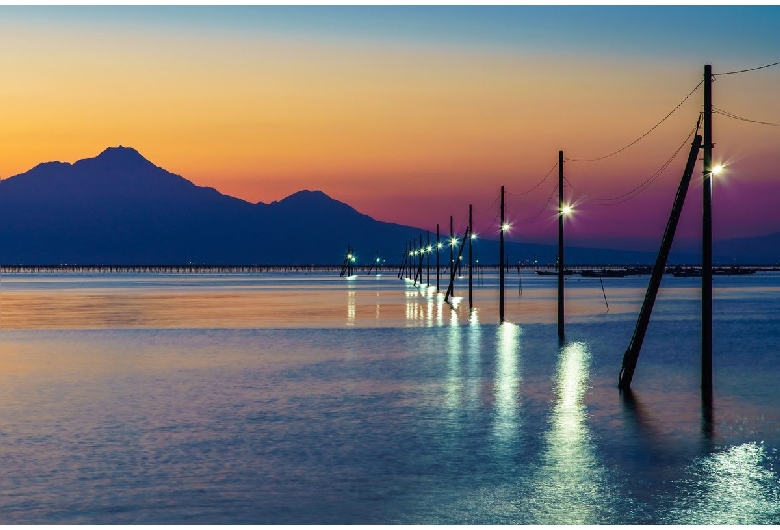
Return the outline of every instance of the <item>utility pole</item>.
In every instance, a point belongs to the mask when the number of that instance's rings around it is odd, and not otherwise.
[[[504,196],[504,185],[501,186],[500,209],[500,237],[499,284],[499,312],[500,322],[504,323],[504,283],[505,279],[504,262],[505,249],[504,242],[505,209]]]
[[[455,271],[455,265],[453,253],[454,239],[453,221],[453,217],[450,215],[450,272]],[[450,287],[451,294],[454,296],[454,282]]]
[[[439,253],[440,247],[439,249],[440,237],[439,229],[439,225],[437,222],[436,241],[436,253],[437,251],[436,258],[436,290],[438,294],[440,287],[440,272]]]
[[[469,206],[469,227],[468,229],[470,234],[468,242],[469,246],[469,275],[468,279],[469,291],[469,308],[471,309],[473,305],[472,301],[473,289],[472,273],[473,263],[473,255],[472,248],[473,232],[472,209],[472,203]]]
[[[425,251],[426,251],[427,261],[427,276],[426,287],[430,287],[430,249],[431,251],[430,242],[430,232],[428,229],[427,234],[427,245]]]
[[[563,151],[559,151],[558,164],[559,169],[558,188],[558,316],[558,336],[560,341],[565,340],[564,323],[564,231],[564,216],[563,207],[564,209],[563,179],[564,175],[563,170]]]
[[[704,65],[704,72],[703,157],[703,202],[702,265],[702,376],[701,385],[703,397],[711,396],[713,391],[712,372],[712,168],[712,150],[713,146],[712,127],[712,78],[711,65]]]

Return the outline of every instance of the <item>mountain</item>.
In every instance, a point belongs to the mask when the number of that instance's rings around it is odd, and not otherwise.
[[[348,243],[356,250],[360,263],[370,263],[377,253],[389,264],[399,264],[406,241],[419,240],[419,228],[377,221],[320,191],[301,191],[270,204],[255,204],[222,194],[212,188],[199,186],[152,163],[131,147],[110,147],[95,157],[71,163],[49,162],[0,182],[0,263],[7,265],[108,264],[197,264],[220,265],[257,264],[274,265],[341,264]],[[653,263],[655,253],[566,248],[567,263],[590,262],[596,254],[602,263],[627,264]],[[541,265],[555,262],[555,245],[507,243],[511,263],[536,258]],[[497,263],[498,242],[480,239],[475,248],[481,263]],[[695,256],[680,255],[678,261],[695,261]]]
[[[762,236],[739,238],[717,241],[713,242],[713,249],[714,259],[722,264],[741,263],[766,264],[780,264],[780,232]]]

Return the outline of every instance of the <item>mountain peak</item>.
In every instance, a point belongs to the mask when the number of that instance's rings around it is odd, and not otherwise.
[[[150,162],[145,158],[135,149],[131,147],[125,147],[120,145],[116,147],[109,147],[104,150],[95,158],[105,160],[105,159],[118,160],[126,162],[131,161],[137,161],[142,160],[146,162]]]

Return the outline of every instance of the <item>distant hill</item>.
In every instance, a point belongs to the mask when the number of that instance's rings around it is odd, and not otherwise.
[[[49,162],[0,182],[0,263],[6,265],[29,264],[52,265],[120,264],[124,265],[181,264],[231,265],[246,264],[341,264],[348,243],[356,250],[360,263],[372,262],[377,252],[389,264],[399,264],[406,241],[419,237],[421,229],[378,221],[319,191],[300,191],[278,202],[254,204],[222,194],[212,188],[199,186],[150,162],[134,149],[121,146],[104,150],[100,155],[73,163]],[[506,248],[511,263],[535,257],[540,264],[553,263],[557,252],[554,245],[509,243]],[[655,253],[597,249],[595,253],[603,263],[626,264],[653,263]],[[771,263],[778,259],[770,252],[764,252],[758,237],[750,241],[734,240],[727,245],[729,252],[757,252]],[[480,239],[476,248],[481,264],[498,262],[498,242]],[[592,261],[594,249],[566,248],[567,263]],[[678,261],[695,260],[695,255],[679,254]],[[778,233],[771,248],[777,249]]]

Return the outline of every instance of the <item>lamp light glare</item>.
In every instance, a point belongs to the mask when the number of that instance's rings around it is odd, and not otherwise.
[[[508,223],[504,223],[501,227],[501,231],[504,232],[510,231],[509,230],[512,224]]]
[[[571,214],[573,210],[571,206],[572,205],[564,205],[561,210],[562,214],[567,216]]]
[[[712,174],[715,175],[716,175],[720,174],[723,170],[723,166],[721,165],[716,165],[716,166],[712,168]]]

